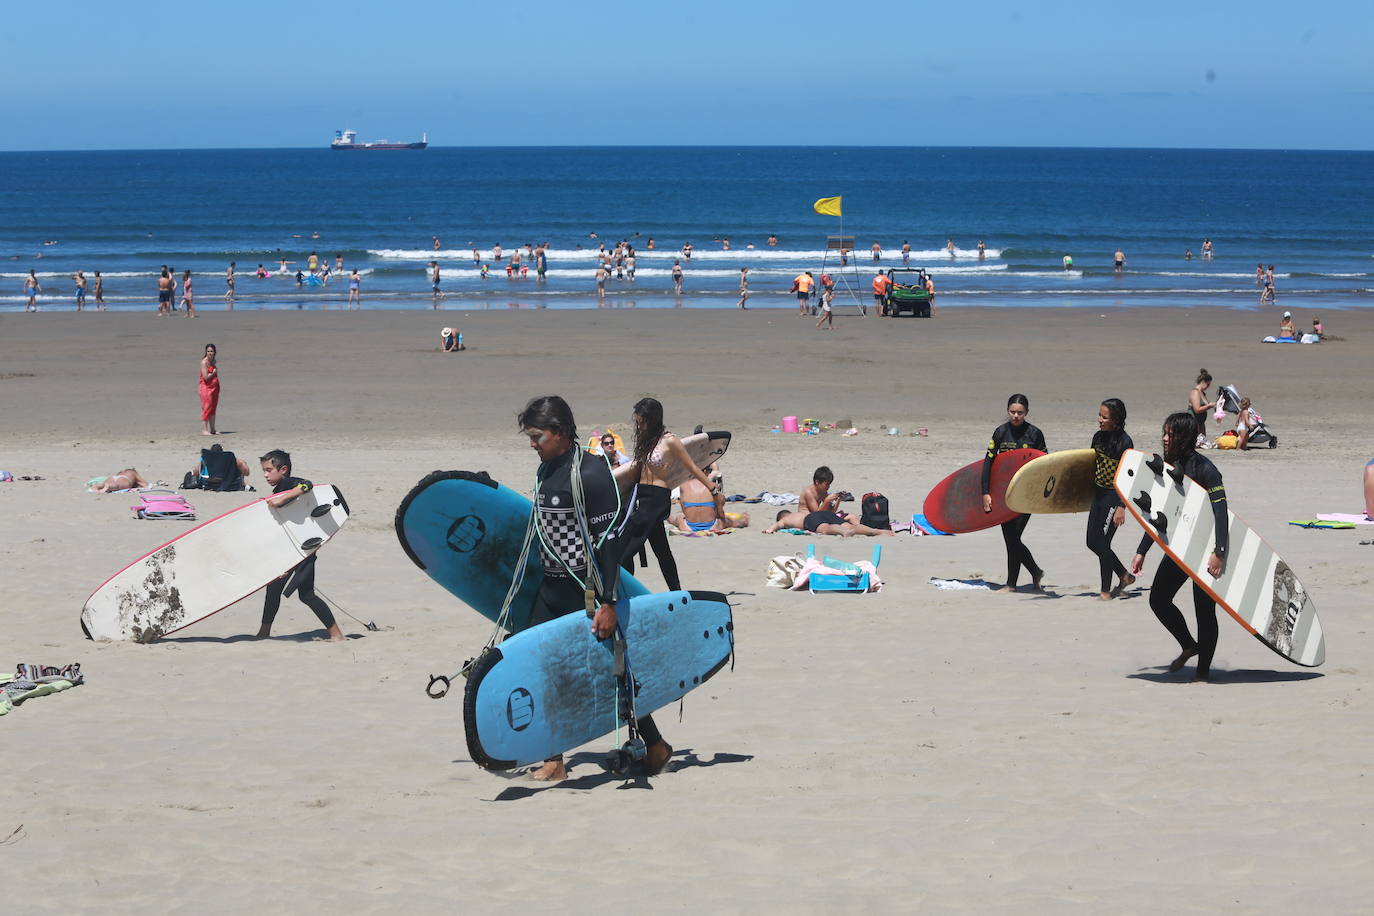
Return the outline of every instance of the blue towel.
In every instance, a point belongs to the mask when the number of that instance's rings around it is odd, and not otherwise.
[[[920,528],[928,534],[933,535],[953,536],[948,532],[942,531],[931,524],[923,514],[914,514],[912,518],[913,524]]]

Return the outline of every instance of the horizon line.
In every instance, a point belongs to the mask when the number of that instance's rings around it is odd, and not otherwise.
[[[1368,153],[1373,149],[1314,147],[1221,147],[1145,146],[958,144],[678,144],[652,143],[594,144],[476,144],[441,146],[430,143],[428,149],[455,150],[479,150],[502,149],[514,150],[605,149],[766,149],[791,150],[824,149],[860,150],[875,149],[970,150],[1053,150],[1167,152]],[[0,149],[0,154],[19,153],[81,153],[224,152],[341,151],[332,149],[327,145],[311,146],[264,146],[149,148],[118,147],[50,149],[32,148]],[[343,152],[424,152],[428,150],[347,150]]]

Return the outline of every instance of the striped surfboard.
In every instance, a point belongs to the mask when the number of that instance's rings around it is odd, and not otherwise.
[[[1127,509],[1151,537],[1181,568],[1243,627],[1271,649],[1296,664],[1309,667],[1321,666],[1325,658],[1324,635],[1312,598],[1289,565],[1260,536],[1228,509],[1229,555],[1221,577],[1213,580],[1206,572],[1207,559],[1213,548],[1215,523],[1207,493],[1201,485],[1179,474],[1176,481],[1171,473],[1178,473],[1161,458],[1133,449],[1124,453],[1113,482]]]

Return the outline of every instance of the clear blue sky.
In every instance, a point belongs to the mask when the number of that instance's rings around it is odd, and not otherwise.
[[[1374,1],[1111,4],[1107,2],[855,3],[839,0],[683,0],[675,3],[477,2],[470,0],[382,0],[378,2],[110,2],[7,2],[0,54],[0,150],[319,146],[339,128],[352,127],[365,139],[410,139],[427,130],[434,145],[743,144],[1023,145],[1374,149]]]

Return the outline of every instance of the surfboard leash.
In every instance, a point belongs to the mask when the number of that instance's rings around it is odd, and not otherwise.
[[[396,629],[392,626],[380,627],[373,621],[365,622],[350,613],[341,606],[334,600],[317,588],[316,593],[338,612],[343,614],[356,622],[369,631],[375,632],[390,631]]]

